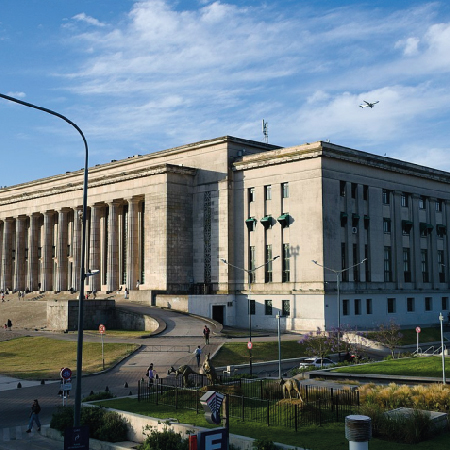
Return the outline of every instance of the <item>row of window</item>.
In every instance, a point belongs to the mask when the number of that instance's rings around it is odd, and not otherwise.
[[[425,297],[421,303],[421,306],[417,305],[417,310],[428,312],[434,311],[433,304],[433,297]],[[386,298],[386,309],[388,314],[395,314],[397,311],[397,298]],[[353,315],[362,315],[362,299],[353,299]],[[416,312],[416,299],[412,297],[406,299],[406,312]],[[342,301],[342,312],[343,316],[348,316],[351,314],[350,310],[351,306],[349,298]],[[369,315],[373,314],[373,308],[372,299],[368,298],[365,302],[365,313]],[[449,309],[449,297],[441,297],[440,310],[445,311]]]
[[[290,316],[290,300],[282,300],[281,315],[286,317]],[[266,316],[272,316],[273,314],[273,305],[272,300],[268,299],[270,300],[265,300],[264,305],[264,312]],[[249,304],[250,312],[251,316],[256,314],[256,304],[255,300],[250,300]]]
[[[282,282],[290,282],[290,244],[283,244],[282,249]],[[265,283],[269,283],[273,281],[273,252],[272,245],[266,245],[265,252],[265,266],[264,264],[265,278],[264,276]],[[256,261],[256,251],[255,246],[250,246],[249,251],[249,267],[248,271],[249,283],[253,283],[255,279]]]
[[[434,228],[432,224],[422,222],[419,224],[419,228],[421,237],[425,237],[430,236]],[[413,229],[413,222],[406,220],[402,220],[402,234],[409,237],[412,227]],[[436,224],[436,233],[438,238],[444,238],[447,233],[447,227],[442,224]],[[383,232],[386,234],[390,234],[392,230],[390,218],[383,218]]]
[[[289,198],[289,184],[290,183],[286,182],[285,183],[281,183],[281,196],[284,200],[284,198]],[[268,201],[272,200],[272,187],[271,185],[268,185],[264,186],[264,197],[266,201]],[[248,189],[248,202],[251,203],[255,201],[256,199],[256,194],[255,189],[256,188],[252,187]]]

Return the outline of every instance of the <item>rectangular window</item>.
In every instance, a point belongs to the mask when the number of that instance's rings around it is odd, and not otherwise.
[[[369,315],[373,313],[372,306],[372,299],[368,298],[370,299],[366,299],[366,313]]]
[[[356,282],[360,281],[359,274],[359,270],[360,266],[359,265],[355,265],[353,268],[353,280]],[[358,250],[357,244],[353,244],[353,264],[357,264],[358,258],[358,254],[357,256]]]
[[[359,299],[355,299],[354,302],[354,314],[357,315],[361,315],[361,300]]]
[[[392,274],[392,264],[391,251],[391,247],[389,246],[385,246],[384,249],[384,281],[387,282],[392,282],[393,279]]]
[[[389,218],[384,218],[383,221],[383,232],[386,233],[391,233],[391,219]]]
[[[26,260],[28,259],[28,248],[26,248],[24,249],[25,253],[24,255]]]
[[[363,185],[363,200],[366,201],[368,200],[368,187],[367,185]]]
[[[429,282],[428,263],[427,251],[426,249],[422,249],[421,252],[421,267],[423,282],[425,283]]]
[[[392,314],[396,312],[396,299],[394,298],[388,298],[387,301],[387,312],[390,314]]]
[[[442,250],[438,250],[437,253],[438,264],[439,282],[441,283],[445,283],[445,268],[444,255],[444,251]]]
[[[448,310],[449,308],[449,304],[448,297],[442,297],[441,302],[442,302],[441,307],[442,305],[442,310]]]
[[[265,186],[265,200],[267,201],[272,199],[272,194],[271,185],[267,185],[269,186]]]
[[[409,198],[408,194],[403,192],[401,195],[401,206],[404,207],[408,207],[409,205]]]
[[[272,300],[265,300],[265,315],[272,315]]]
[[[290,249],[289,244],[283,244],[283,259],[282,278],[282,282],[289,282],[290,280]]]
[[[281,188],[282,186],[282,198],[289,198],[289,183],[285,182],[287,183],[282,183]]]
[[[269,283],[273,281],[272,262],[272,245],[267,245],[266,248],[266,258],[265,263],[266,261],[265,268],[265,283]]]
[[[425,297],[425,311],[432,311],[432,297]]]
[[[288,317],[286,316],[290,316],[290,300],[282,300],[282,315]]]
[[[343,270],[347,268],[347,265],[346,260],[347,262],[346,253],[346,245],[345,243],[341,243],[341,269]],[[348,281],[348,271],[344,271],[341,276],[343,282],[344,281]]]
[[[340,195],[341,197],[345,197],[346,186],[346,182],[344,181],[340,181]]]
[[[426,209],[426,200],[424,196],[420,196],[419,199],[419,209]]]
[[[443,207],[442,209],[443,201],[441,199],[437,199],[435,203],[435,208],[436,212],[442,212]]]
[[[411,282],[411,278],[410,249],[408,248],[404,248],[403,251],[403,262],[404,278],[404,282]]]
[[[52,258],[55,258],[56,256],[56,246],[54,245],[52,245],[51,250],[51,254]]]
[[[255,275],[254,272],[256,266],[255,263],[256,263],[255,256],[255,246],[250,246],[249,251],[249,274],[248,272],[249,283],[253,283]]]
[[[407,312],[414,312],[415,310],[415,299],[413,298],[407,298]]]
[[[370,264],[369,257],[368,246],[366,243],[365,248],[365,258],[366,260],[364,265],[365,267],[365,274],[366,278],[365,280],[366,282],[370,282],[371,281],[370,270]]]
[[[355,183],[351,183],[351,196],[354,200],[356,198],[357,192],[357,184]]]
[[[385,189],[383,189],[382,192],[382,200],[383,204],[388,205],[390,204],[390,191]]]
[[[255,187],[254,189],[253,187],[248,189],[248,202],[250,203],[255,201]]]
[[[256,301],[251,299],[250,299],[248,303],[249,309],[250,309],[250,313],[251,315],[255,315],[256,311]]]
[[[344,316],[348,316],[350,314],[349,307],[349,301],[348,299],[344,299],[342,303],[342,313]]]

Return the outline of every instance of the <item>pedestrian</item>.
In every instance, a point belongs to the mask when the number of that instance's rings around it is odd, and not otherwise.
[[[97,291],[95,290],[94,289],[92,293],[93,295],[93,299],[95,300],[96,299]]]
[[[140,282],[141,281],[137,280],[136,285],[136,289],[139,290]]]
[[[22,299],[23,301],[25,296],[25,291],[22,291],[21,295]]]
[[[206,324],[205,325],[203,331],[204,338],[205,340],[205,344],[209,344],[210,329],[208,328]]]
[[[10,331],[11,331],[12,325],[12,323],[10,319],[8,319],[7,322],[7,326],[9,330]]]
[[[4,297],[5,299],[5,295],[3,291],[2,292],[1,294],[2,302],[5,302]]]
[[[124,293],[124,298],[127,299],[129,298],[129,292],[127,287],[126,286]]]
[[[30,419],[29,421],[28,428],[25,432],[30,433],[31,431],[33,426],[33,422],[36,422],[37,427],[38,427],[37,431],[41,431],[41,426],[39,418],[39,414],[41,410],[40,406],[37,399],[35,399],[31,407]]]
[[[196,356],[197,362],[197,366],[200,367],[200,359],[202,351],[201,350],[200,345],[195,349],[194,354]]]
[[[151,386],[152,386],[155,378],[157,378],[156,370],[154,368],[153,363],[151,363],[147,370],[146,374],[148,377],[148,385]]]
[[[18,291],[18,300],[22,299],[21,298],[21,291]]]

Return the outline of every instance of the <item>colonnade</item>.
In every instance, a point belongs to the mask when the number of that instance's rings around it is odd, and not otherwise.
[[[82,231],[82,206],[72,208],[50,209],[46,211],[0,219],[0,286],[1,290],[58,291],[79,290],[81,259]],[[136,288],[136,281],[144,282],[144,224],[145,204],[142,196],[93,204],[88,208],[86,222],[86,270],[100,270],[99,276],[89,277],[85,289],[92,291],[113,291],[125,286],[130,290]]]

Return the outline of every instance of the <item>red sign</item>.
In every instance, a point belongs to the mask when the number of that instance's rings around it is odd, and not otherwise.
[[[250,349],[251,351],[252,347],[252,342],[248,342],[247,346],[249,350]]]
[[[68,379],[70,379],[72,375],[72,371],[68,368],[63,368],[60,373],[61,377],[67,380]]]
[[[416,332],[419,333],[421,332],[421,328],[420,327],[416,327]]]
[[[105,326],[102,324],[99,325],[99,330],[100,334],[104,334],[106,330]]]

